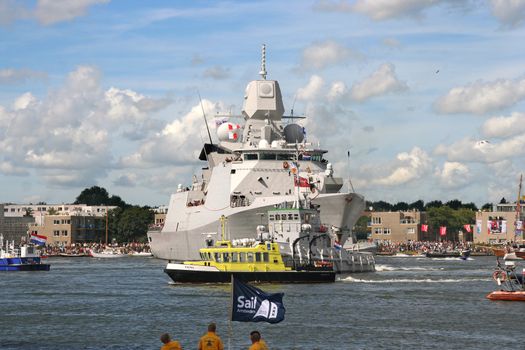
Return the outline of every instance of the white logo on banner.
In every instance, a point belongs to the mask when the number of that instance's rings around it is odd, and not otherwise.
[[[254,317],[262,316],[269,319],[276,318],[277,318],[278,308],[276,304],[267,300],[264,300],[261,304]]]

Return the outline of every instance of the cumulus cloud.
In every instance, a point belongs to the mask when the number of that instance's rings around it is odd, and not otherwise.
[[[405,82],[398,79],[395,72],[395,66],[392,64],[383,64],[374,72],[368,77],[364,79],[364,80],[353,85],[350,92],[352,98],[357,101],[363,101],[375,96],[377,96],[389,93],[401,92],[407,90],[408,86]]]
[[[336,81],[331,84],[329,91],[327,95],[327,99],[330,101],[336,100],[346,95],[348,91],[345,83],[341,81]]]
[[[407,183],[418,179],[427,174],[431,167],[431,159],[426,152],[418,147],[414,147],[409,153],[405,152],[398,154],[395,162],[389,166],[389,170],[382,172],[390,175],[381,177],[377,177],[372,180],[373,184],[388,186],[395,186]],[[371,174],[372,178],[375,175]]]
[[[436,101],[435,106],[438,112],[449,114],[458,113],[465,113],[482,114],[503,109],[512,106],[525,98],[525,79],[519,80],[514,80],[500,79],[492,82],[485,82],[479,81],[466,86],[453,88],[447,94]]]
[[[142,168],[151,166],[151,164],[159,164],[182,165],[196,162],[202,147],[202,139],[199,135],[203,136],[206,135],[206,127],[203,122],[201,105],[198,104],[192,107],[191,111],[182,117],[166,125],[160,132],[145,140],[136,152],[130,155],[122,157],[119,162],[121,166],[128,167]],[[204,109],[207,115],[211,115],[216,109],[216,105],[205,98],[202,102]],[[214,128],[213,121],[208,121],[210,129]]]
[[[400,17],[412,17],[416,18],[421,17],[422,11],[439,3],[439,0],[357,0],[352,7],[353,11],[363,14],[374,20],[378,21]]]
[[[108,3],[111,0],[77,0],[73,1],[67,0],[39,0],[34,11],[35,16],[39,22],[45,25],[53,24],[59,22],[72,20],[77,17],[84,16],[90,6],[98,4]]]
[[[0,84],[16,84],[23,83],[29,80],[34,79],[41,80],[47,78],[47,74],[44,72],[36,71],[28,69],[22,69],[7,68],[3,69],[0,69]]]
[[[465,138],[450,145],[438,145],[434,152],[438,155],[445,155],[449,161],[464,162],[495,163],[507,159],[525,155],[525,138],[521,135],[506,139],[499,143],[496,143],[485,140],[474,140],[470,138]]]
[[[308,70],[315,69],[322,69],[328,66],[343,64],[351,60],[361,60],[365,57],[356,51],[343,46],[336,42],[331,40],[320,42],[315,42],[304,49],[302,55],[302,61],[300,67],[302,69]]]
[[[144,124],[151,119],[151,114],[165,107],[169,102],[164,99],[152,99],[130,90],[122,90],[117,88],[103,89],[100,84],[101,74],[95,67],[81,66],[68,75],[62,87],[49,92],[45,99],[39,100],[30,93],[23,94],[14,101],[11,108],[0,107],[0,122],[6,126],[0,136],[0,147],[3,151],[0,157],[0,172],[7,174],[24,174],[34,169],[49,185],[66,186],[90,185],[97,179],[105,176],[114,165],[112,144],[119,136],[119,131],[130,129],[144,129]]]
[[[436,177],[438,178],[441,185],[446,188],[458,188],[468,184],[471,178],[471,174],[469,168],[465,165],[461,163],[457,162],[445,162],[442,169],[437,168],[435,174]]]
[[[514,112],[509,117],[502,116],[494,117],[487,120],[485,122],[482,126],[482,131],[484,135],[488,137],[501,138],[505,138],[525,133],[525,113]]]
[[[525,22],[525,0],[491,0],[491,5],[492,13],[501,23],[504,27],[513,28],[517,27],[521,25]]]
[[[134,174],[125,174],[120,176],[116,179],[113,182],[114,185],[124,187],[134,187],[136,186],[137,176]]]
[[[324,84],[324,80],[318,75],[312,75],[310,79],[306,86],[298,89],[295,97],[299,100],[313,100],[319,95],[322,88]]]
[[[221,80],[226,79],[230,77],[230,70],[220,66],[215,66],[209,68],[204,71],[203,76],[203,77],[207,78],[211,78],[217,80]]]

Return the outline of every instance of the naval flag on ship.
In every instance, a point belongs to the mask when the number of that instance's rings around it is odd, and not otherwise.
[[[259,289],[241,281],[232,276],[232,311],[231,320],[243,322],[259,322],[278,323],[284,320],[285,310],[282,299],[285,293],[267,293]]]

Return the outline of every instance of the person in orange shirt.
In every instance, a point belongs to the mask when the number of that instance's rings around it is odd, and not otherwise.
[[[268,348],[264,340],[262,339],[259,331],[252,331],[250,334],[250,338],[252,342],[252,344],[249,348],[249,350],[268,350]]]
[[[198,346],[198,350],[224,350],[224,346],[222,341],[220,337],[216,335],[216,324],[211,322],[208,326],[208,332],[200,338],[199,344]]]
[[[169,334],[165,333],[161,335],[160,339],[163,344],[161,347],[161,350],[182,350],[182,348],[179,342],[177,341],[172,341]]]

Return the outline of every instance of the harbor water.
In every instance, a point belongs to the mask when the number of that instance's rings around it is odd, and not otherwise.
[[[230,285],[176,285],[162,272],[166,262],[152,258],[125,257],[116,259],[74,258],[50,258],[51,272],[13,272],[0,274],[1,295],[0,310],[0,349],[160,349],[159,335],[167,331],[187,349],[196,349],[199,338],[204,332],[208,323],[214,321],[227,349],[247,349],[249,345],[249,331],[259,329],[271,349],[488,349],[502,348],[517,349],[524,346],[525,302],[491,302],[484,297],[496,287],[491,275],[495,262],[495,257],[473,257],[466,261],[454,258],[437,259],[406,257],[377,257],[377,272],[344,277],[333,284],[281,285],[263,284],[258,287],[268,292],[284,292],[285,319],[281,324],[253,323],[229,323]]]

